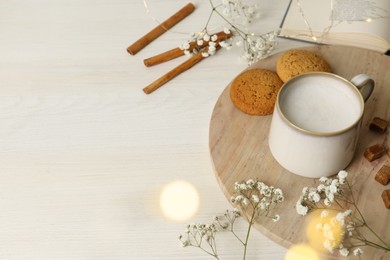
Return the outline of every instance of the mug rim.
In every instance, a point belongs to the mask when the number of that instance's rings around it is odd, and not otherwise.
[[[292,78],[283,84],[278,93],[276,103],[276,107],[279,113],[282,118],[287,124],[303,133],[315,136],[332,136],[339,135],[348,131],[353,128],[359,123],[363,116],[365,107],[365,103],[362,95],[358,88],[350,81],[338,75],[333,73],[327,72],[313,71],[315,72],[308,72],[297,75]],[[293,82],[301,78],[306,77],[311,75],[326,75],[324,76],[335,78],[342,81],[356,93],[361,105],[361,110],[359,115],[355,121],[348,126],[336,131],[323,132],[310,130],[303,128],[295,124],[289,119],[285,115],[280,107],[280,95],[284,89]]]

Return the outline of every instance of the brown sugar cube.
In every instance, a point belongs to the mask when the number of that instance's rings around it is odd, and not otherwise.
[[[372,146],[371,146],[366,149],[364,153],[364,157],[370,162],[379,158],[385,153],[385,149],[382,145],[376,144]]]
[[[371,130],[382,134],[385,133],[389,123],[389,121],[383,119],[378,117],[374,117],[371,123],[370,122],[369,129]]]
[[[383,191],[381,196],[386,207],[386,208],[390,209],[390,189],[386,190]]]
[[[375,180],[383,185],[387,185],[390,181],[390,167],[385,165],[383,165],[380,170],[379,170],[375,176]]]

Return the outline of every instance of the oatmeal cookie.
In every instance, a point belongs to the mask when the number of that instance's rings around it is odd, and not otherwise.
[[[267,115],[272,114],[276,100],[277,94],[283,83],[276,73],[272,71],[263,69],[250,69],[239,74],[232,82],[230,90],[230,96],[234,105],[243,112],[250,115]]]
[[[329,65],[323,58],[316,54],[312,52],[304,50],[290,50],[285,52],[278,58],[276,68],[277,73],[283,82],[287,81],[293,77],[306,72],[319,71],[327,72],[331,72],[331,69]]]

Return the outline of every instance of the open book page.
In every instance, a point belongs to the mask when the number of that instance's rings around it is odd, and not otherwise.
[[[281,36],[322,43],[342,44],[351,45],[372,49],[380,51],[385,51],[390,48],[390,0],[292,0],[281,27]]]

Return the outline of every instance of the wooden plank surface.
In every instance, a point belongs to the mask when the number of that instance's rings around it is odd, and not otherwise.
[[[281,206],[278,211],[282,219],[276,223],[266,219],[256,222],[256,228],[271,239],[285,247],[305,241],[305,218],[297,214],[294,206],[299,197],[304,186],[318,186],[317,180],[297,176],[283,169],[273,158],[268,147],[268,133],[271,120],[271,116],[250,116],[243,113],[234,107],[229,96],[230,83],[221,95],[216,104],[211,117],[209,133],[209,145],[216,176],[221,188],[228,199],[233,195],[235,182],[246,180],[250,178],[263,180],[267,184],[282,188],[285,194],[286,201]],[[316,46],[304,48],[319,54],[327,60],[335,73],[349,79],[357,74],[364,73],[370,75],[376,82],[376,88],[367,103],[358,145],[353,161],[347,168],[349,175],[348,179],[353,185],[353,190],[356,195],[358,206],[368,222],[386,241],[390,241],[390,228],[388,224],[390,219],[390,210],[386,209],[381,198],[381,194],[384,189],[389,189],[390,185],[383,186],[374,180],[374,176],[383,164],[390,165],[390,160],[387,155],[370,163],[363,156],[364,149],[369,146],[378,143],[389,146],[389,131],[382,135],[370,131],[368,127],[369,123],[374,116],[390,119],[390,58],[382,54],[362,49],[337,46]],[[278,53],[269,58],[259,62],[251,67],[264,68],[274,70]],[[385,255],[382,251],[365,248],[365,255],[371,257],[370,259],[384,259],[390,255]]]

